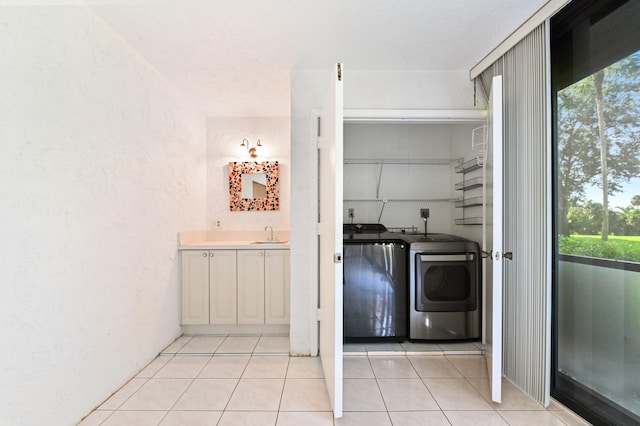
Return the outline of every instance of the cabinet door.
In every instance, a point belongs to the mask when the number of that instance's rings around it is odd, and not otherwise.
[[[289,324],[290,300],[289,284],[290,280],[290,254],[289,250],[265,250],[265,324]]]
[[[210,308],[210,324],[237,324],[237,318],[236,269],[236,262],[237,258],[235,250],[212,250],[210,253],[210,296],[209,300]]]
[[[209,324],[209,255],[208,251],[194,250],[186,250],[181,252],[181,288],[182,324],[188,325],[195,324]]]
[[[238,313],[238,324],[264,324],[264,250],[239,250],[237,253],[238,258],[237,267],[237,281],[238,301],[237,305]]]

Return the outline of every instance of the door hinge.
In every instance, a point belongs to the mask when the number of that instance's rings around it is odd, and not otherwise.
[[[317,118],[317,136],[318,138],[321,137],[321,118],[319,115]]]
[[[340,253],[334,253],[334,262],[335,264],[339,264],[342,263],[342,254]]]
[[[318,321],[318,323],[321,319],[321,311],[318,307],[318,309],[316,309],[316,321]]]
[[[337,65],[337,75],[338,81],[342,81],[342,65],[343,64],[339,63]]]
[[[316,233],[317,235],[321,235],[321,225],[320,223],[316,223]]]

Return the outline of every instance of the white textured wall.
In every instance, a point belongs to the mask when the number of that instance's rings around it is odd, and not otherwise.
[[[332,64],[327,64],[326,72],[315,70],[293,70],[291,80],[292,117],[291,122],[291,192],[292,196],[291,229],[291,297],[292,303],[290,336],[292,353],[313,354],[316,343],[314,312],[315,294],[317,290],[317,239],[316,232],[317,210],[317,168],[314,109],[321,108],[330,77],[329,68]],[[473,109],[473,83],[469,81],[467,71],[452,72],[386,71],[373,72],[361,71],[351,71],[345,63],[344,74],[344,101],[346,109],[366,109],[370,108],[391,109]]]
[[[275,117],[273,118],[208,118],[207,123],[207,229],[220,230],[250,230],[262,231],[268,224],[276,230],[290,230],[290,173],[291,167],[290,158],[290,117]],[[252,211],[238,212],[229,210],[229,169],[227,164],[232,161],[279,161],[280,211]],[[248,156],[247,149],[239,146],[244,138],[249,139],[251,147],[255,146],[257,139],[261,139],[263,147],[258,149],[258,157],[253,159]],[[220,220],[220,228],[213,224]]]
[[[146,364],[180,332],[177,232],[205,227],[206,120],[100,20],[82,6],[32,7],[0,7],[0,248],[0,334],[4,346],[0,352],[0,425],[73,425]]]

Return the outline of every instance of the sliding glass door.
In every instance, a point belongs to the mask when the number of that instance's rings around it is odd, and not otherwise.
[[[552,396],[582,415],[594,424],[640,424],[640,1],[580,1],[574,0],[551,20],[552,98],[554,102],[554,252]]]

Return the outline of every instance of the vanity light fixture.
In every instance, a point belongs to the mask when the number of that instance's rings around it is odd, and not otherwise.
[[[240,146],[245,147],[247,150],[251,158],[256,158],[257,156],[257,149],[258,147],[262,147],[261,140],[257,139],[256,145],[254,147],[250,147],[250,143],[249,143],[248,139],[244,138]]]

